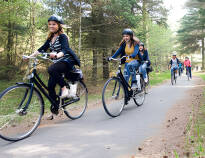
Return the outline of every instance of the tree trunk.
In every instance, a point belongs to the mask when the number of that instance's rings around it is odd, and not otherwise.
[[[109,77],[109,67],[108,63],[106,59],[108,56],[108,54],[107,50],[103,50],[102,56],[103,60],[103,79],[108,79]]]
[[[202,38],[202,47],[201,52],[202,50],[201,54],[202,52],[202,69],[204,69],[205,67],[204,54],[204,49],[205,51],[204,44],[204,38]]]
[[[143,39],[146,46],[147,43],[147,12],[146,7],[147,3],[146,5],[146,0],[143,0],[142,6],[142,10],[143,24],[143,34],[144,38]]]
[[[96,80],[97,82],[97,50],[95,49],[93,49],[93,60],[92,73],[92,81],[93,85],[96,85],[97,84]]]

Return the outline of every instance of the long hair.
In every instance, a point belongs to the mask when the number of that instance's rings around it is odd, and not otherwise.
[[[139,46],[140,41],[137,37],[133,36],[129,36],[131,37],[130,40],[131,40],[130,47],[133,45],[134,46],[136,46],[138,44]],[[122,39],[121,43],[120,41],[120,46],[124,44],[125,42],[126,41]]]
[[[56,22],[58,25],[58,31],[56,33],[59,35],[63,33],[64,33],[62,25],[60,23]],[[48,35],[47,40],[51,40],[53,37],[55,33],[49,32]]]

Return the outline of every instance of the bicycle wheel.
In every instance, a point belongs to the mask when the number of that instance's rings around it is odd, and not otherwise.
[[[145,85],[145,94],[148,94],[149,92],[150,87],[149,78],[149,74],[147,74],[148,80],[147,84],[146,82]]]
[[[176,73],[174,71],[174,82],[176,85],[177,76],[176,78]]]
[[[145,98],[145,83],[143,78],[141,77],[140,77],[141,91],[135,91],[137,92],[133,91],[135,92],[133,93],[137,93],[135,94],[134,95],[133,99],[135,103],[137,106],[141,106],[144,102]]]
[[[174,75],[171,74],[171,83],[173,86],[174,82]]]
[[[29,136],[33,133],[40,123],[41,118],[43,114],[44,107],[42,98],[39,92],[34,89],[33,90],[33,94],[30,103],[26,109],[27,110],[23,110],[29,99],[30,93],[32,88],[26,85],[16,85],[10,87],[3,91],[0,95],[0,137],[8,141],[16,141],[21,140]]]
[[[77,90],[76,94],[77,98],[79,101],[77,101],[69,105],[64,107],[64,112],[68,118],[69,117],[71,119],[77,119],[81,117],[84,113],[87,107],[88,97],[88,91],[86,87],[86,86],[83,81],[77,81]],[[74,98],[73,100],[75,100]]]
[[[123,86],[121,82],[118,78],[110,78],[105,84],[102,93],[102,100],[103,106],[105,110],[105,111],[108,115],[112,117],[116,117],[120,115],[124,107],[125,103],[125,91]]]

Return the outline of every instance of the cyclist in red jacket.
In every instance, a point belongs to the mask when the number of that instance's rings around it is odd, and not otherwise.
[[[186,69],[186,75],[188,70],[189,71],[190,77],[191,78],[192,78],[191,69],[191,63],[188,57],[185,57],[184,66]]]

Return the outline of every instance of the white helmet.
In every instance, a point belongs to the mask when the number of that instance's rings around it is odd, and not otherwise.
[[[176,56],[177,54],[177,52],[175,50],[172,54],[172,56]]]

